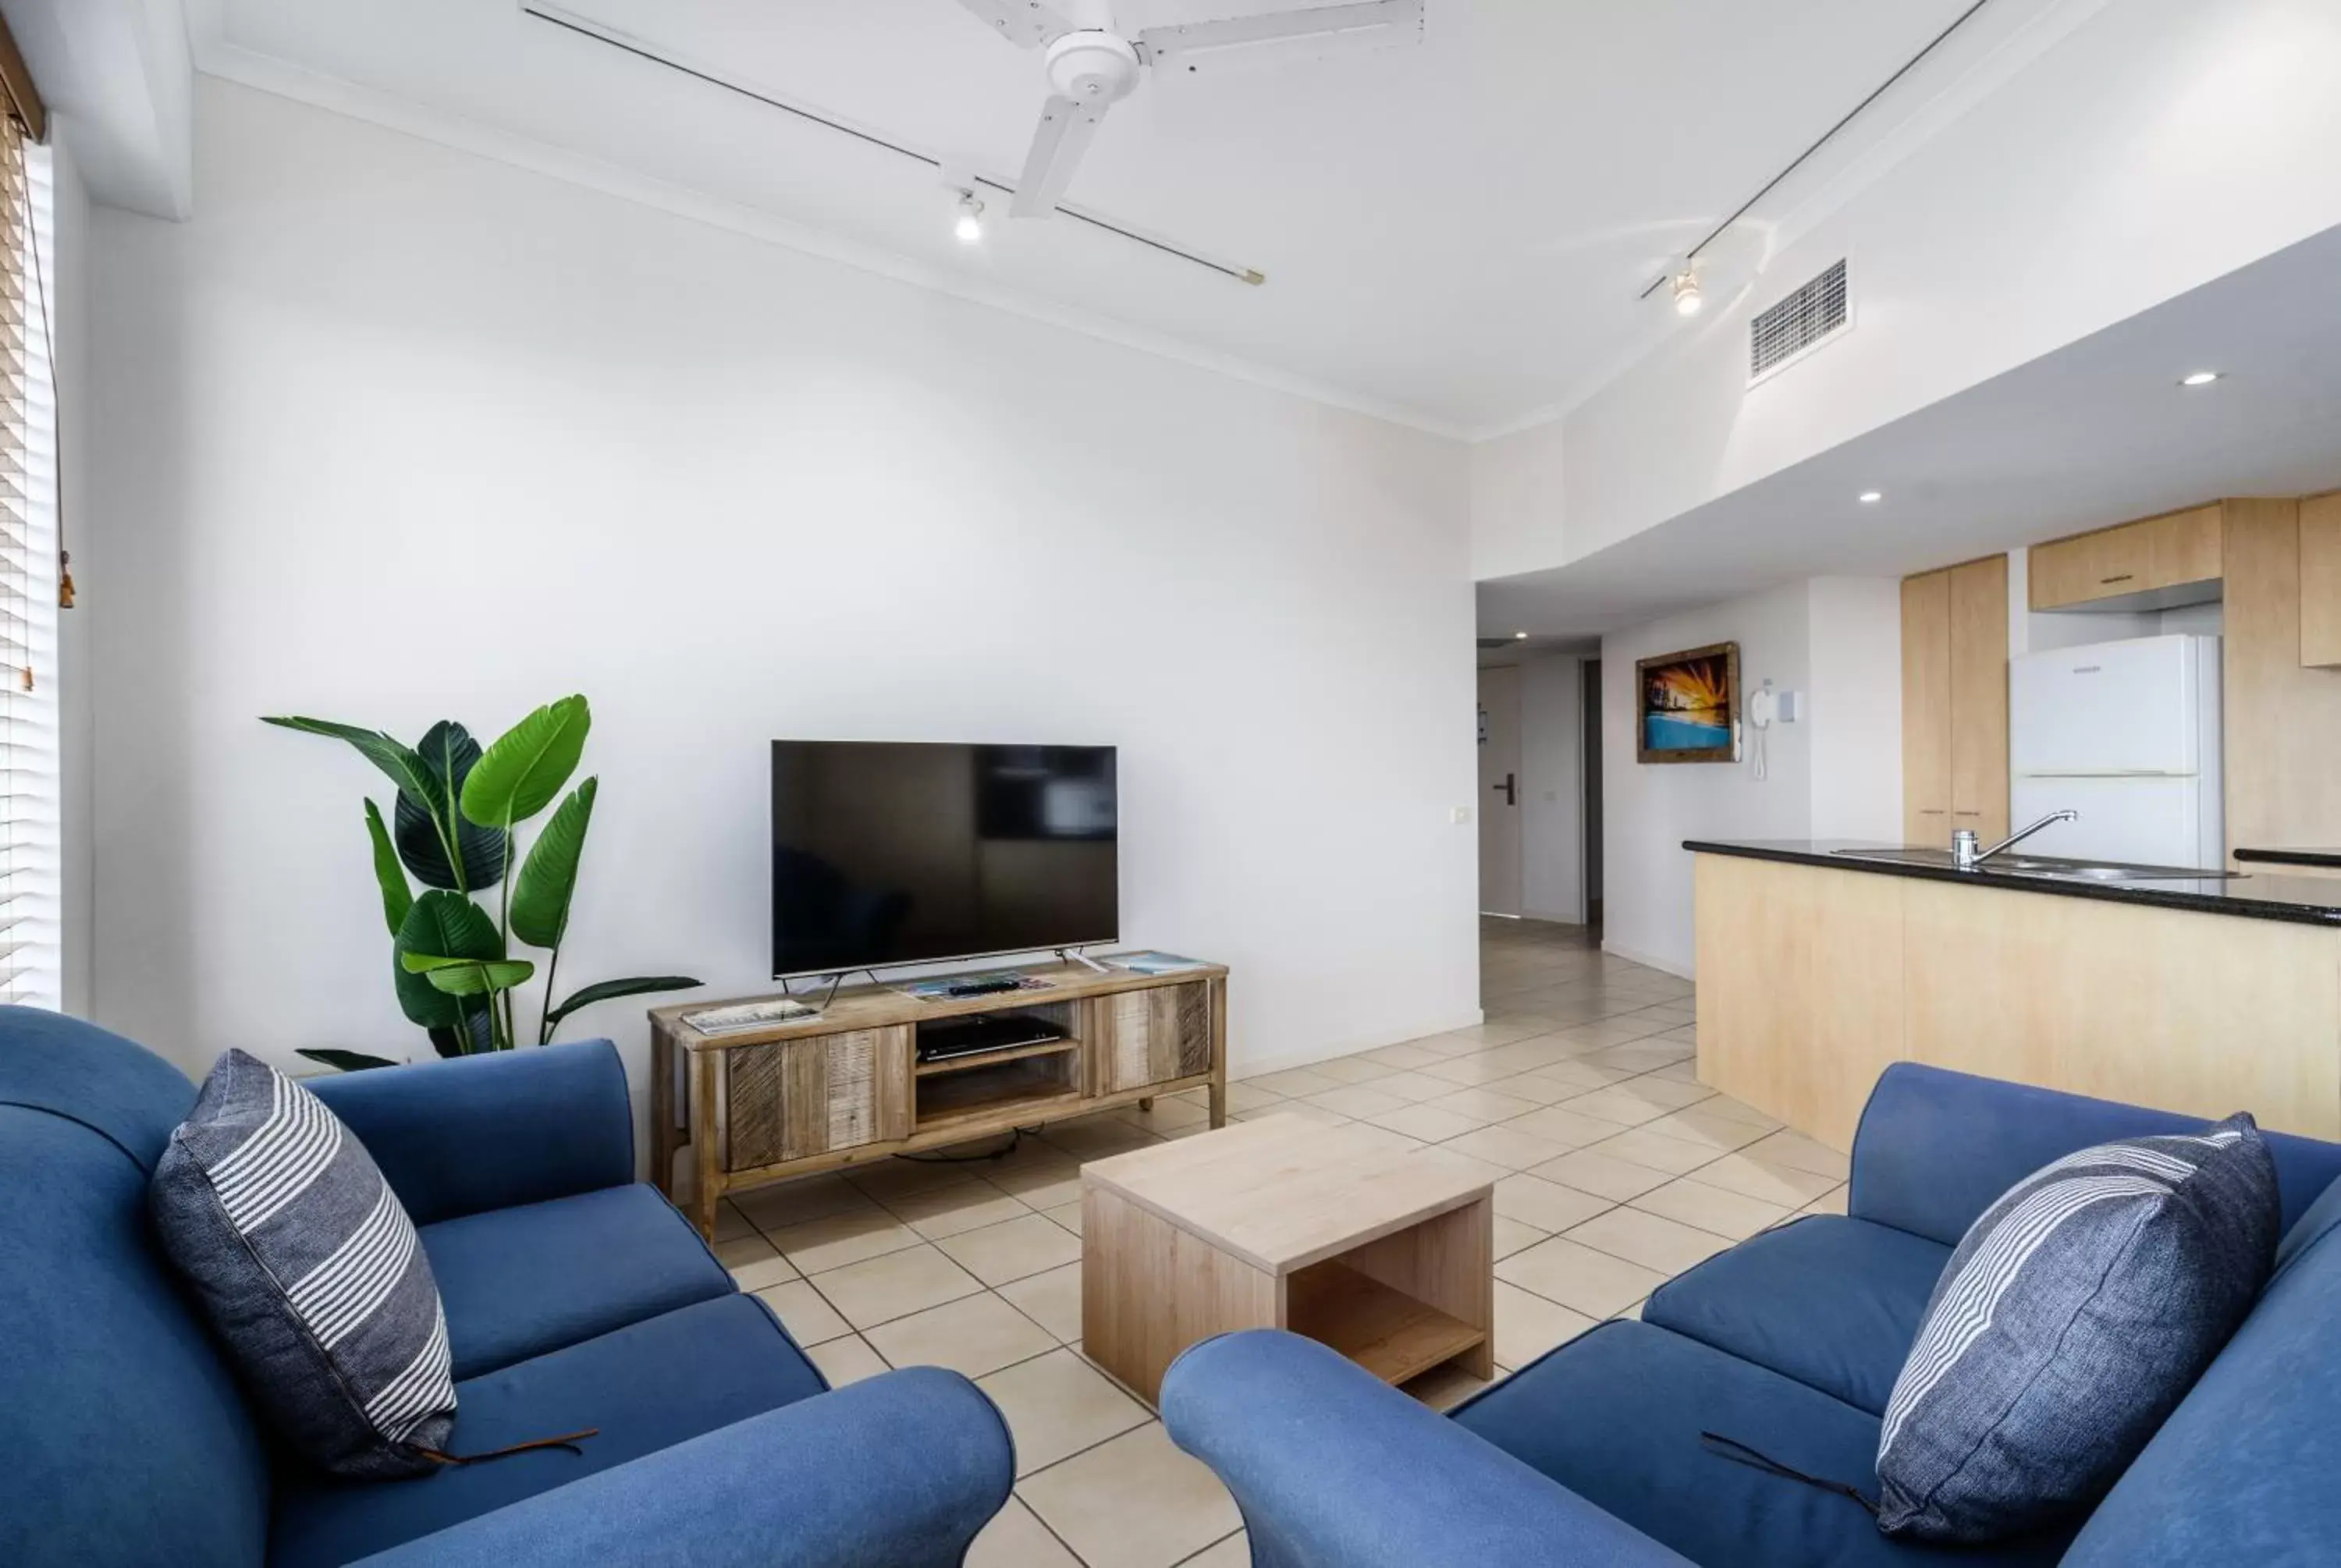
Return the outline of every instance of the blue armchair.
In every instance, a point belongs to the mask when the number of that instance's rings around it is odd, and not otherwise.
[[[366,1146],[412,1214],[443,1292],[458,1391],[457,1453],[592,1426],[583,1456],[550,1450],[390,1484],[337,1482],[282,1454],[264,1433],[147,1226],[147,1175],[196,1091],[177,1070],[125,1039],[47,1012],[0,1007],[0,1563],[98,1568],[166,1561],[190,1568],[450,1568],[668,1561],[725,1568],[949,1568],[1006,1500],[1014,1470],[1009,1434],[991,1403],[961,1376],[932,1368],[899,1371],[833,1393],[762,1302],[744,1294],[662,1196],[633,1180],[632,1120],[622,1067],[605,1041],[322,1078],[314,1087]]]
[[[1650,1296],[1640,1320],[1605,1323],[1441,1417],[1311,1341],[1269,1330],[1220,1336],[1190,1349],[1165,1377],[1161,1412],[1172,1438],[1217,1471],[1241,1505],[1258,1568],[1842,1568],[1954,1562],[2127,1568],[2226,1561],[2303,1565],[2341,1562],[2341,1489],[2334,1484],[2341,1375],[2341,1145],[2273,1136],[2288,1228],[2273,1280],[2251,1315],[2127,1474],[2085,1522],[1988,1550],[1954,1553],[1890,1542],[1853,1500],[1735,1463],[1702,1447],[1702,1431],[1730,1436],[1805,1473],[1875,1494],[1878,1420],[1940,1269],[1967,1225],[2009,1185],[2055,1157],[2109,1138],[2201,1126],[2196,1119],[1902,1064],[1880,1077],[1857,1136],[1848,1215],[1806,1218],[1762,1234],[1677,1278]]]

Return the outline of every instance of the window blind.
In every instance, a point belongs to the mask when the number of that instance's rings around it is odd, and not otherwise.
[[[58,529],[55,392],[49,328],[54,266],[50,159],[46,149],[28,143],[16,119],[0,114],[0,1001],[57,1008],[62,1003],[60,761],[57,691]]]

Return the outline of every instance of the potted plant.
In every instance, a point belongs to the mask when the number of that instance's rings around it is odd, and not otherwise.
[[[555,1004],[553,987],[583,849],[599,788],[592,776],[561,796],[581,758],[592,719],[585,698],[574,694],[534,710],[483,750],[463,725],[443,719],[412,748],[382,731],[304,717],[269,717],[264,722],[346,741],[397,786],[390,822],[371,797],[364,803],[374,865],[393,948],[393,981],[403,1015],[423,1028],[441,1057],[512,1048],[518,1041],[513,992],[537,974],[535,962],[513,956],[514,940],[546,953],[537,1043],[548,1043],[564,1018],[599,1001],[696,987],[699,980],[681,976],[636,977],[588,984]],[[347,1049],[302,1049],[300,1055],[340,1069],[394,1066],[389,1059]],[[518,827],[542,813],[559,796],[561,800],[510,876]],[[495,892],[493,916],[477,899]],[[426,888],[418,896],[408,883],[409,873]]]

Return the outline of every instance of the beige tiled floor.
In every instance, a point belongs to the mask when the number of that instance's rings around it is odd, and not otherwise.
[[[1674,978],[1599,953],[1580,928],[1492,919],[1482,924],[1483,1025],[1235,1083],[1230,1104],[1239,1119],[1282,1111],[1381,1127],[1397,1148],[1431,1142],[1485,1163],[1497,1186],[1497,1358],[1500,1371],[1523,1365],[1609,1316],[1634,1315],[1655,1285],[1737,1241],[1800,1213],[1844,1211],[1845,1158],[1698,1085],[1691,1072],[1691,987]],[[1017,1496],[976,1545],[972,1568],[1239,1568],[1248,1558],[1235,1507],[1208,1470],[1176,1450],[1147,1411],[1080,1356],[1079,1162],[1204,1128],[1200,1093],[1048,1129],[999,1161],[906,1162],[768,1187],[724,1206],[717,1251],[742,1283],[770,1302],[833,1384],[916,1363],[951,1366],[976,1379],[1003,1410],[1018,1442]],[[1416,1390],[1443,1406],[1479,1386],[1458,1374]]]

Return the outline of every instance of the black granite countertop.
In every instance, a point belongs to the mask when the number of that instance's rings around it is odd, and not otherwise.
[[[2239,848],[2234,851],[2235,858],[2240,862],[2296,865],[2341,869],[2341,849],[2274,849]]]
[[[1683,848],[1693,851],[1996,888],[2008,890],[2162,907],[2237,917],[2341,927],[2341,878],[2254,873],[2226,878],[2174,875],[2114,881],[2088,880],[2070,873],[2084,863],[2011,853],[2008,859],[1963,872],[1948,863],[1948,851],[1913,850],[1902,846],[1848,840],[1767,840],[1736,841],[1689,839]],[[1880,858],[1942,854],[1942,861]],[[2341,868],[2341,853],[2331,863]]]

